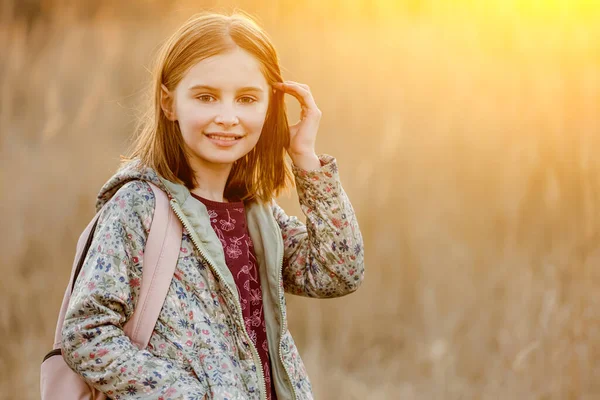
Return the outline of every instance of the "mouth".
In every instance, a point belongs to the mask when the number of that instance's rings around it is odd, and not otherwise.
[[[233,146],[243,138],[246,136],[244,135],[235,134],[229,133],[205,133],[204,135],[216,146],[221,148],[225,148]]]
[[[212,134],[208,133],[203,134],[214,141],[232,142],[237,141],[238,141],[245,136],[243,135],[227,133],[216,133]]]

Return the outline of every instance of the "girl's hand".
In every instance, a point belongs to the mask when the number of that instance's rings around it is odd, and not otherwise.
[[[308,85],[290,81],[286,81],[282,83],[278,82],[273,84],[273,88],[293,96],[300,102],[301,108],[301,120],[295,124],[290,126],[290,145],[287,151],[292,159],[312,157],[316,155],[315,150],[315,145],[317,133],[322,113],[318,108],[311,93]]]

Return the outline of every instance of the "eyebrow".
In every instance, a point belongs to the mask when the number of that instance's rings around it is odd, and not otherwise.
[[[220,92],[220,89],[211,86],[205,85],[195,85],[189,88],[190,91],[202,89],[208,90],[216,92]],[[246,86],[241,88],[240,89],[239,87],[238,92],[250,91],[261,92],[262,94],[263,90],[261,88],[253,86]]]

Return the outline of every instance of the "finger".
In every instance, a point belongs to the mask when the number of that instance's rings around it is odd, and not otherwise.
[[[315,102],[311,92],[298,84],[294,83],[290,83],[287,80],[281,87],[283,91],[297,98],[301,105],[302,106],[308,108],[308,110],[316,110],[318,109]]]
[[[307,85],[292,81],[287,81],[283,82],[276,82],[274,87],[278,88],[279,89],[291,88],[295,87],[304,89],[310,93],[310,87]]]
[[[285,81],[289,83],[298,85],[310,91],[310,87],[306,84],[301,83],[289,80],[287,81]]]
[[[283,82],[275,82],[275,84],[280,85],[283,83],[284,84],[294,84],[302,87],[306,89],[310,90],[310,89],[309,85],[297,82],[295,81],[287,80]]]
[[[301,105],[302,110],[303,114],[310,110],[318,110],[310,89],[307,85],[292,81],[286,81],[282,83],[278,83],[279,89],[297,98]]]

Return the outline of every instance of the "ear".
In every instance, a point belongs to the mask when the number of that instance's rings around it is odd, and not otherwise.
[[[161,107],[166,117],[171,121],[176,121],[177,117],[175,111],[174,96],[167,88],[164,84],[161,84],[161,100],[160,98]]]

